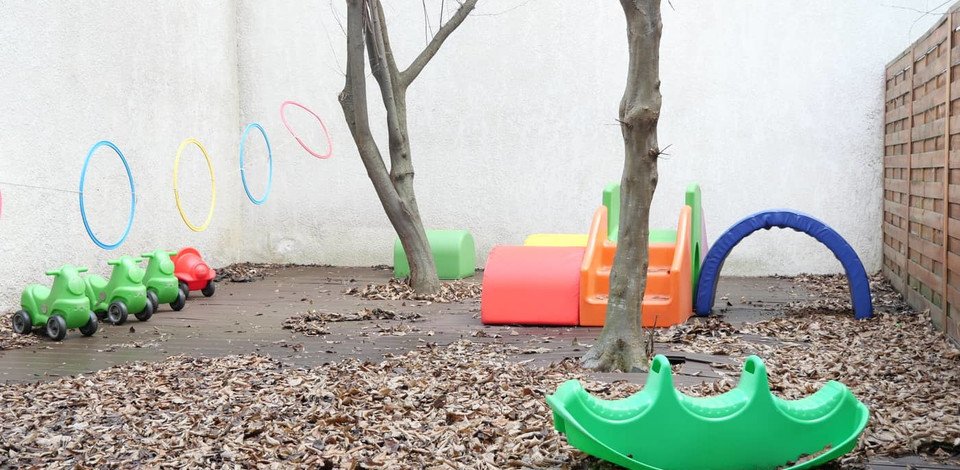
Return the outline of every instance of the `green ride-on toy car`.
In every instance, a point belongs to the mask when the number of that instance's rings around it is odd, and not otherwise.
[[[139,266],[143,258],[135,258],[128,256],[124,256],[118,259],[108,261],[109,265],[114,267],[109,281],[99,276],[90,275],[85,278],[86,294],[90,300],[93,311],[102,317],[105,315],[107,320],[114,325],[121,325],[126,322],[129,313],[133,312],[137,319],[141,321],[148,321],[154,312],[155,306],[147,297],[147,290],[142,282],[145,272]]]
[[[177,252],[168,252],[163,249],[141,255],[149,261],[142,282],[146,288],[149,301],[154,305],[154,313],[161,303],[167,303],[175,312],[183,309],[186,303],[187,296],[174,273],[174,264],[170,257]]]
[[[57,270],[47,271],[46,274],[54,277],[53,286],[49,288],[38,284],[27,285],[21,296],[21,310],[15,313],[12,320],[13,330],[19,334],[30,334],[35,327],[45,327],[46,334],[56,342],[65,338],[68,329],[79,328],[83,336],[91,336],[97,332],[99,325],[97,316],[91,309],[90,301],[85,294],[85,284],[79,273],[86,272],[88,268],[79,268],[69,265],[65,265]]]

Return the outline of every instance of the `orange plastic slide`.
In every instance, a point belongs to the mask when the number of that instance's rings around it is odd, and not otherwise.
[[[692,223],[690,206],[683,206],[679,219],[676,240],[672,242],[649,242],[649,261],[646,289],[642,306],[642,323],[644,327],[664,327],[682,323],[690,317],[692,312],[691,260],[690,250]],[[605,317],[611,270],[618,242],[607,240],[607,207],[601,206],[595,212],[590,228],[588,242],[580,269],[580,303],[579,320],[581,326],[603,326]]]

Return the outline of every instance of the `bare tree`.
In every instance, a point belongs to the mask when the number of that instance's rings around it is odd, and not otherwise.
[[[440,284],[416,200],[413,187],[414,171],[412,163],[407,118],[406,91],[450,35],[466,18],[479,0],[465,0],[407,68],[401,72],[397,67],[391,47],[384,12],[380,0],[347,0],[347,61],[345,86],[338,98],[362,161],[386,213],[401,241],[411,269],[411,285],[417,292],[432,293],[438,291]],[[386,112],[390,161],[388,170],[370,128],[367,104],[365,66],[364,60],[365,52],[373,75],[378,83]]]
[[[659,49],[662,27],[660,11],[660,0],[620,0],[626,17],[629,60],[627,84],[619,109],[619,119],[625,146],[625,162],[621,183],[621,211],[617,249],[611,274],[609,297],[604,328],[597,342],[583,358],[583,364],[587,367],[608,371],[615,370],[629,371],[635,367],[646,367],[649,354],[643,338],[641,323],[641,306],[646,284],[648,263],[649,213],[658,178],[657,161],[660,154],[657,138],[657,127],[661,104],[659,72]]]

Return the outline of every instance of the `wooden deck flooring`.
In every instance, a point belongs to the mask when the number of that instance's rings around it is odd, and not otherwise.
[[[580,343],[591,343],[599,333],[599,328],[483,326],[479,319],[479,301],[455,304],[415,305],[421,302],[399,301],[373,301],[343,294],[344,289],[374,282],[386,282],[391,271],[372,268],[289,267],[266,279],[249,283],[222,283],[214,297],[206,298],[195,292],[182,312],[174,312],[165,306],[147,323],[133,319],[123,326],[104,325],[94,337],[84,338],[74,331],[60,343],[42,339],[36,346],[0,352],[0,382],[33,381],[90,372],[124,362],[158,360],[178,354],[206,356],[258,353],[272,356],[298,366],[310,367],[348,357],[377,361],[387,353],[400,354],[425,341],[445,345],[462,338],[484,342],[501,342],[541,352],[520,357],[542,364],[582,354]],[[754,319],[770,314],[770,308],[796,297],[799,288],[785,280],[740,278],[725,280],[719,290],[732,299],[744,299],[726,312],[728,320]],[[345,313],[365,308],[377,307],[403,312],[418,312],[426,317],[421,321],[370,321],[329,323],[331,334],[323,337],[308,337],[281,328],[282,321],[298,312],[314,309]],[[698,377],[680,376],[681,383],[716,378],[716,374],[705,364],[689,362],[689,373]],[[642,381],[642,374],[609,374],[597,378]],[[379,334],[383,329],[412,328],[416,329],[403,335]],[[705,356],[701,360],[727,361],[723,356]]]

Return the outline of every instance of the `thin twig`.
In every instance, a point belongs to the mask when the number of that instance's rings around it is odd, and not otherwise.
[[[432,33],[432,28],[429,27],[429,19],[426,5],[425,0],[421,0],[423,10],[424,22],[424,26],[425,44],[428,44]]]
[[[530,3],[535,0],[526,0],[524,2],[507,9],[498,12],[492,13],[473,13],[473,16],[484,16],[488,17],[497,16],[513,11],[522,7]]]
[[[460,7],[447,23],[442,25],[436,34],[427,45],[407,68],[407,69],[400,73],[400,81],[403,88],[408,87],[421,72],[426,65],[436,54],[444,42],[450,35],[462,23],[475,7],[478,0],[467,0]]]

